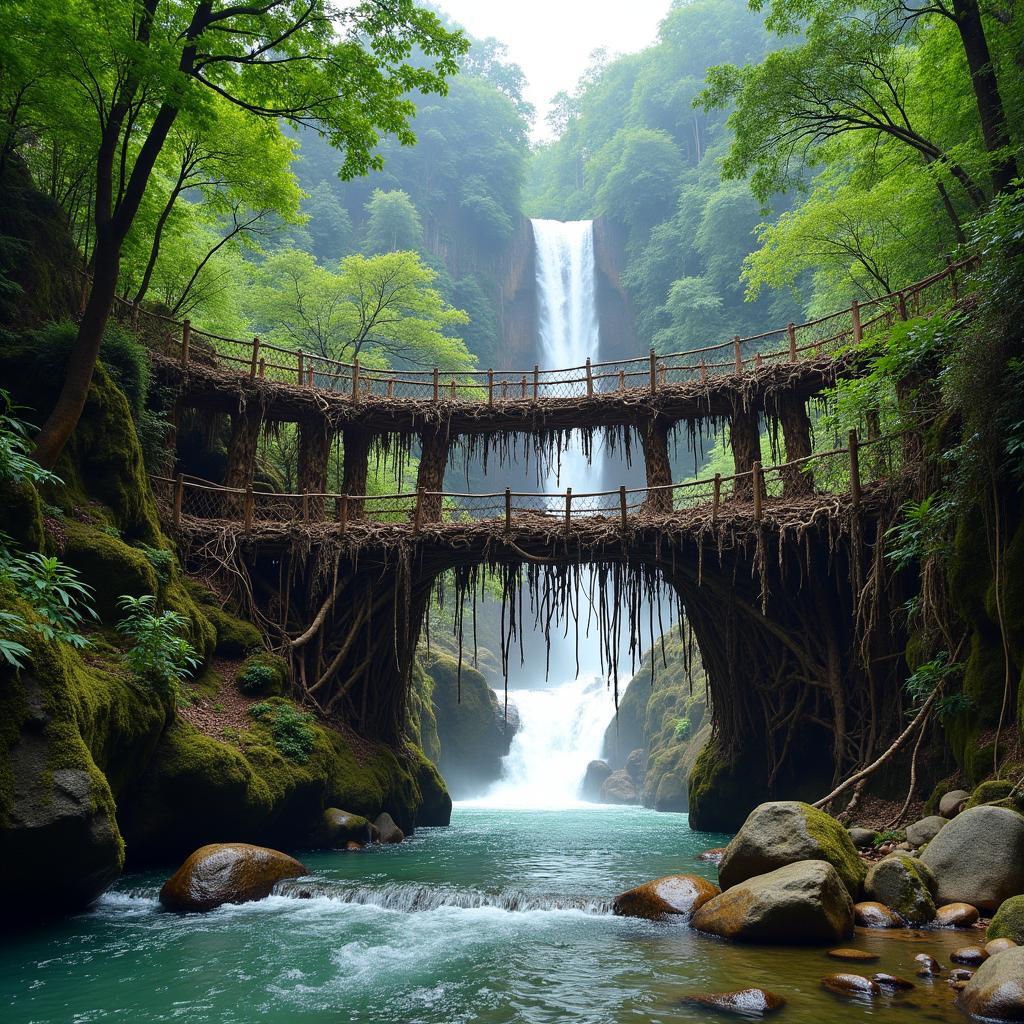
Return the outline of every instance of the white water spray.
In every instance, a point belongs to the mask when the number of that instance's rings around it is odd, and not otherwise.
[[[568,636],[553,635],[550,656],[550,677],[557,685],[542,689],[516,689],[513,695],[522,722],[503,765],[503,777],[475,804],[523,808],[553,808],[577,805],[579,788],[588,761],[600,756],[604,731],[613,713],[612,702],[600,674],[600,655],[597,635],[574,637],[571,626]],[[535,243],[541,365],[550,368],[580,367],[598,354],[599,330],[596,298],[593,229],[592,221],[564,222],[535,219],[532,223]],[[576,494],[602,490],[604,453],[596,446],[590,463],[576,442],[562,453],[560,468],[553,466],[545,482],[545,491],[557,491],[571,486]],[[581,629],[586,616],[581,608]]]

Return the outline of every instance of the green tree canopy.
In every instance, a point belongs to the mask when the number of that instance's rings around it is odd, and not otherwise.
[[[408,193],[398,189],[390,191],[375,189],[366,205],[367,223],[363,249],[369,253],[385,253],[403,250],[417,250],[422,242],[423,228],[419,215]]]

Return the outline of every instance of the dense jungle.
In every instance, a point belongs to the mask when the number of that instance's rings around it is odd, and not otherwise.
[[[1017,0],[640,0],[635,4],[482,0],[0,0],[0,865],[11,886],[0,917],[0,1011],[5,1022],[572,1022],[608,1024],[772,1017],[803,1024],[825,1020],[1024,1021],[1024,12]],[[568,16],[579,28],[551,60],[548,44]]]

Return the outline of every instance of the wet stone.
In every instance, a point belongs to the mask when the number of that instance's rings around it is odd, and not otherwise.
[[[951,983],[957,981],[968,981],[973,976],[974,971],[964,968],[956,968],[951,970],[948,979]]]
[[[861,999],[874,999],[881,995],[881,988],[877,982],[861,975],[844,973],[830,976],[822,979],[822,987],[835,994],[846,998]]]
[[[837,948],[828,951],[828,955],[831,959],[856,962],[874,962],[879,959],[879,955],[867,951],[850,948]]]
[[[876,929],[893,928],[899,928],[903,926],[903,922],[897,913],[884,904],[876,901],[864,901],[854,905],[855,924],[859,926]]]
[[[719,848],[711,848],[702,852],[697,859],[704,862],[719,864],[721,861],[726,849],[724,846]]]
[[[987,960],[989,955],[983,947],[975,946],[969,946],[960,948],[952,953],[950,958],[953,963],[973,966],[977,966]]]
[[[937,907],[935,922],[939,927],[948,928],[967,928],[973,926],[979,919],[980,915],[978,909],[966,903],[952,903]]]
[[[885,973],[877,973],[872,976],[872,980],[884,990],[897,991],[904,991],[912,989],[915,987],[914,983],[901,977],[892,975]]]
[[[985,944],[984,948],[987,954],[991,957],[1018,946],[1013,939],[1002,937],[991,940]]]
[[[935,958],[929,954],[923,953],[919,953],[914,958],[918,966],[917,974],[922,977],[926,977],[939,975],[943,972],[943,968]]]
[[[770,991],[758,988],[748,988],[731,992],[688,995],[681,1000],[684,1004],[704,1006],[724,1013],[747,1017],[763,1016],[781,1009],[785,1004],[784,998]]]

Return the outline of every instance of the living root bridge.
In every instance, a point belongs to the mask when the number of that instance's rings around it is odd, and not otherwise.
[[[354,522],[343,532],[331,523],[260,524],[248,533],[235,523],[183,518],[179,537],[193,568],[229,586],[292,661],[300,695],[327,715],[392,743],[404,734],[413,659],[435,587],[453,604],[459,648],[473,645],[475,610],[485,585],[500,589],[504,632],[501,655],[506,672],[530,628],[538,627],[550,648],[586,631],[596,633],[616,697],[615,653],[627,645],[636,659],[670,621],[685,622],[705,666],[712,705],[716,754],[725,772],[743,776],[746,798],[826,792],[835,781],[883,751],[903,718],[901,658],[904,639],[891,629],[895,611],[905,597],[883,571],[882,539],[899,506],[898,492],[878,485],[865,491],[858,507],[844,496],[766,502],[761,523],[753,521],[750,502],[727,502],[714,519],[701,508],[633,515],[625,527],[614,517],[563,518],[540,513],[516,515],[508,526],[501,520],[425,524]]]

